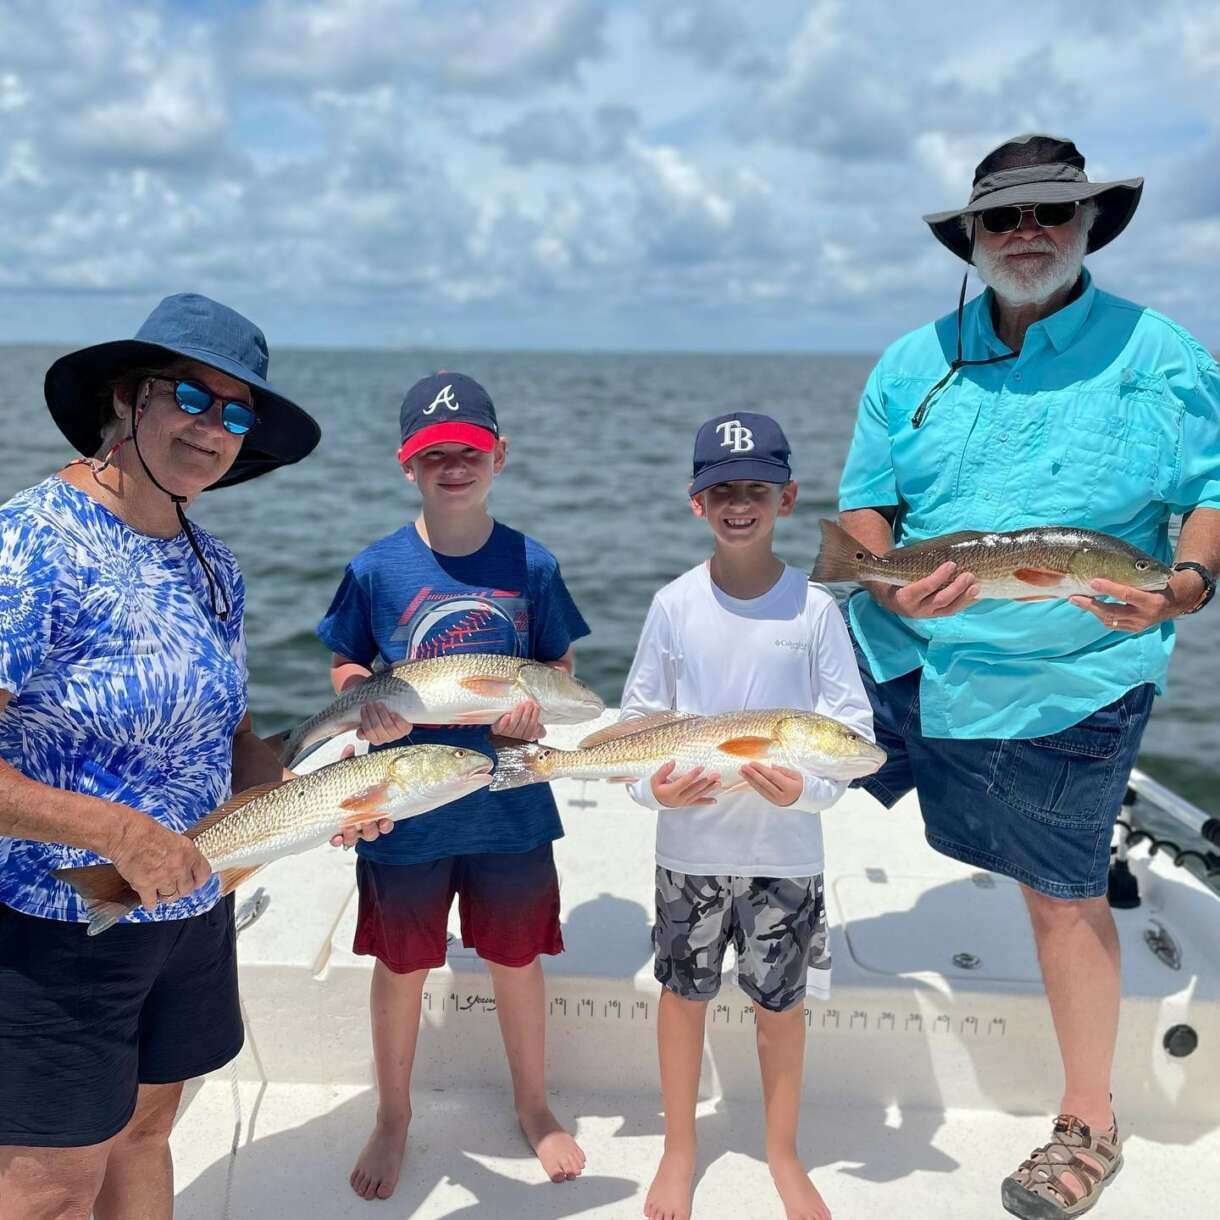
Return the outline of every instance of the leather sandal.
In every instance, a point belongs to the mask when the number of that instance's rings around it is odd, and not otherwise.
[[[1116,1118],[1109,1131],[1094,1134],[1089,1126],[1074,1116],[1061,1114],[1055,1120],[1051,1141],[1036,1150],[1002,1184],[1002,1203],[1007,1212],[1027,1220],[1059,1220],[1082,1215],[1095,1205],[1105,1187],[1122,1168],[1123,1159]],[[1090,1159],[1083,1159],[1078,1153],[1086,1153]]]

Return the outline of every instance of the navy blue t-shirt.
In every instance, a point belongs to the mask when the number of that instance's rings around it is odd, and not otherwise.
[[[317,634],[333,652],[370,667],[378,655],[386,664],[464,652],[489,652],[552,661],[564,656],[572,642],[590,632],[562,579],[557,559],[535,540],[496,522],[486,544],[470,555],[446,556],[430,549],[412,523],[371,544],[351,561]],[[541,784],[495,793],[481,790],[424,815],[406,820],[372,842],[358,841],[357,853],[380,862],[407,864],[472,853],[523,852],[562,836],[563,830],[549,785]],[[414,743],[438,742],[469,746],[494,756],[486,726],[419,727],[404,740]]]

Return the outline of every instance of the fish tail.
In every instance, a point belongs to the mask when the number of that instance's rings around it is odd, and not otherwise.
[[[93,936],[105,931],[140,905],[140,898],[111,864],[100,864],[55,870],[51,875],[71,886],[83,900],[89,918],[88,935]]]
[[[544,781],[548,778],[539,768],[539,756],[545,749],[535,742],[515,742],[511,744],[492,743],[496,745],[496,766],[488,790],[493,792],[513,789]]]
[[[870,550],[835,523],[823,518],[819,523],[822,534],[822,545],[809,578],[815,582],[858,582],[861,578],[862,569],[866,566],[876,564],[878,558]]]

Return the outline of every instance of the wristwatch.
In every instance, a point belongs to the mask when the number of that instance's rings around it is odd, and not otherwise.
[[[1173,571],[1191,570],[1197,572],[1204,583],[1204,590],[1197,603],[1190,609],[1183,612],[1185,614],[1192,614],[1197,612],[1207,605],[1216,593],[1216,579],[1210,570],[1202,564],[1190,561],[1173,564]]]

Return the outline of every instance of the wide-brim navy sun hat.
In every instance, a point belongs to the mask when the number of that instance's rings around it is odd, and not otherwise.
[[[1085,173],[1085,159],[1072,141],[1061,137],[1034,133],[1015,137],[994,148],[976,167],[970,199],[964,207],[923,216],[936,238],[963,261],[971,262],[971,237],[961,225],[961,217],[997,207],[1043,203],[1095,200],[1099,211],[1088,233],[1086,253],[1092,253],[1108,244],[1123,231],[1133,216],[1142,195],[1143,177],[1105,182],[1091,182]]]
[[[239,455],[227,473],[211,487],[231,486],[301,460],[314,450],[321,437],[320,427],[310,414],[275,389],[266,379],[270,355],[263,332],[241,314],[202,295],[189,293],[166,296],[145,320],[133,339],[112,341],[81,349],[57,359],[45,375],[44,393],[52,418],[74,448],[87,457],[97,453],[102,442],[98,395],[105,386],[131,368],[162,366],[175,356],[205,364],[249,386],[257,421],[244,439]]]

